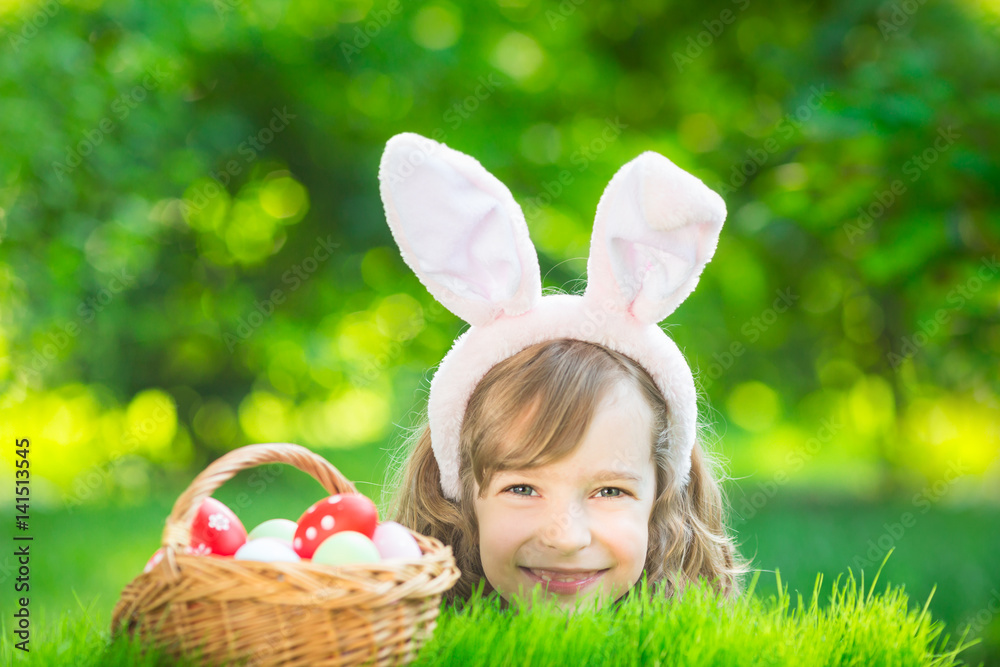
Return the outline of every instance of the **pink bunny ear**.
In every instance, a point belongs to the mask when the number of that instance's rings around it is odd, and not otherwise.
[[[523,213],[508,189],[473,158],[437,142],[413,133],[402,133],[391,138],[387,143],[379,169],[380,189],[388,223],[404,259],[435,298],[455,314],[472,325],[483,325],[503,315],[518,315],[530,309],[542,295],[537,255],[529,237]]]
[[[714,254],[726,212],[724,201],[700,180],[657,153],[645,152],[621,168],[608,185],[598,205],[588,263],[588,282],[586,296],[608,307],[627,312],[643,323],[658,323],[672,313],[693,291],[705,266]]]

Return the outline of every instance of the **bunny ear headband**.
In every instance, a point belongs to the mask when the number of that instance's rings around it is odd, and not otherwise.
[[[539,341],[567,338],[597,343],[632,358],[648,371],[666,400],[675,433],[668,458],[683,487],[688,483],[697,421],[696,392],[692,373],[676,345],[658,325],[688,297],[715,251],[726,211],[723,199],[701,181],[655,152],[645,152],[622,167],[611,180],[598,204],[587,269],[589,282],[583,295],[542,295],[538,260],[522,211],[508,189],[473,158],[418,134],[402,133],[388,140],[379,168],[380,190],[390,230],[406,262],[440,304],[471,325],[454,343],[432,378],[428,406],[433,451],[441,472],[441,487],[445,497],[459,501],[459,434],[471,392],[492,366]]]

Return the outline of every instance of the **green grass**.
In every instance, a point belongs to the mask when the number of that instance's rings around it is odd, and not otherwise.
[[[744,555],[752,558],[753,566],[769,573],[779,569],[790,590],[809,595],[818,572],[824,574],[824,596],[839,573],[851,570],[857,575],[863,570],[870,581],[884,555],[884,547],[893,533],[900,537],[891,539],[892,557],[887,561],[879,581],[902,588],[912,600],[931,600],[930,613],[955,631],[970,624],[976,630],[973,635],[983,640],[963,655],[970,664],[1000,665],[1000,613],[996,613],[1000,595],[1000,509],[990,505],[970,506],[938,504],[922,514],[904,499],[886,503],[790,496],[773,498],[766,507],[746,521],[739,521],[734,525]],[[916,514],[915,523],[901,534],[895,525],[907,511]]]
[[[798,598],[796,607],[778,578],[778,593],[766,597],[754,596],[755,576],[749,592],[733,605],[725,605],[704,586],[692,589],[679,599],[647,598],[644,594],[629,599],[620,609],[578,614],[567,620],[566,613],[547,605],[524,614],[502,612],[494,600],[485,604],[477,597],[469,609],[443,615],[433,641],[423,650],[416,665],[510,665],[510,656],[517,656],[517,664],[559,665],[851,665],[953,665],[966,643],[943,634],[943,625],[932,621],[926,609],[910,609],[906,595],[896,588],[876,595],[873,581],[866,594],[863,584],[850,577],[833,583],[831,597],[821,605],[819,581],[808,601]],[[647,591],[643,580],[639,590]]]
[[[3,625],[4,640],[0,645],[0,662],[5,665],[18,664],[43,666],[70,665],[77,667],[112,667],[116,665],[125,665],[137,667],[194,667],[196,661],[176,660],[157,649],[125,637],[110,641],[108,626],[93,606],[86,609],[81,608],[74,613],[66,612],[59,616],[43,612],[34,625],[43,629],[39,634],[33,634],[27,653],[15,649],[8,640],[11,630],[5,618]]]
[[[875,580],[867,587],[850,575],[834,582],[825,605],[821,600],[821,576],[809,598],[793,601],[778,576],[775,595],[753,594],[759,578],[754,577],[749,591],[734,604],[724,604],[705,586],[692,588],[677,598],[649,597],[645,579],[638,583],[640,595],[629,597],[619,608],[570,614],[540,598],[535,588],[530,611],[516,603],[504,610],[495,594],[484,597],[480,587],[469,603],[456,608],[443,607],[435,633],[412,664],[420,666],[463,665],[499,666],[512,664],[525,665],[803,665],[886,665],[944,667],[958,664],[959,653],[970,644],[965,637],[954,638],[944,633],[944,624],[931,619],[926,603],[916,608],[899,588],[877,593]],[[1,655],[7,665],[16,659],[18,664],[105,666],[178,664],[154,650],[144,651],[140,644],[124,639],[108,643],[106,632],[88,622],[94,610],[86,610],[74,623],[63,618],[29,656],[11,656],[11,646],[5,643]]]

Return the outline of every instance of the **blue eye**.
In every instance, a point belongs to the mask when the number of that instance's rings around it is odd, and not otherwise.
[[[618,487],[604,487],[601,491],[611,490],[614,491],[618,491],[617,495],[605,495],[600,497],[607,498],[616,498],[635,497],[633,493]]]

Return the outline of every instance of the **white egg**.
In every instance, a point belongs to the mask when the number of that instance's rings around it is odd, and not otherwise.
[[[263,537],[247,541],[234,555],[234,559],[267,562],[297,562],[301,559],[286,541],[269,537]]]

